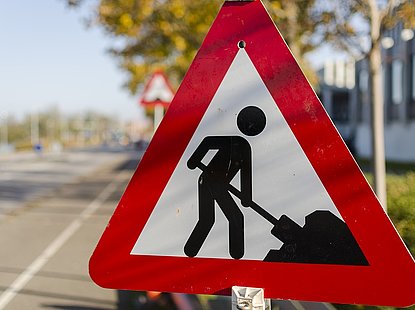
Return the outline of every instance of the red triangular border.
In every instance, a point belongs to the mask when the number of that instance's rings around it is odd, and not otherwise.
[[[139,100],[139,104],[143,105],[144,106],[149,106],[162,105],[165,107],[169,106],[170,102],[168,102],[161,100],[149,101],[145,100],[145,96],[147,92],[148,92],[151,85],[151,84],[156,76],[160,76],[164,79],[165,84],[171,92],[174,97],[174,91],[166,75],[162,70],[158,70],[157,72],[156,70],[146,84],[143,91],[142,95]]]
[[[260,1],[247,2],[225,2],[182,83],[139,166],[125,192],[90,261],[90,274],[94,281],[102,287],[135,290],[150,290],[207,294],[222,292],[235,285],[264,288],[266,297],[299,300],[403,306],[415,303],[415,266],[414,261],[378,201],[285,43]],[[371,266],[349,266],[267,262],[244,260],[149,256],[129,254],[213,97],[238,51],[237,43],[241,40],[246,41],[246,51],[337,208],[352,232]]]

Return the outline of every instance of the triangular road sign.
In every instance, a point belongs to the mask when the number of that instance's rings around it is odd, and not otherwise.
[[[121,200],[90,261],[90,275],[102,287],[135,290],[151,290],[207,294],[228,294],[232,286],[261,287],[265,289],[265,296],[272,298],[403,306],[415,303],[415,263],[349,152],[260,1],[231,2],[224,4],[192,64]]]
[[[142,105],[153,106],[158,104],[159,105],[168,106],[171,102],[174,96],[174,92],[172,87],[163,71],[160,70],[153,73],[153,74],[146,84],[144,88],[143,92],[138,102]]]

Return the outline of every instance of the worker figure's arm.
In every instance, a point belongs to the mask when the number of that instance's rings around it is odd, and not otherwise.
[[[199,166],[206,153],[211,149],[216,147],[211,147],[214,145],[215,141],[214,141],[216,137],[207,137],[202,140],[202,141],[188,160],[187,163],[188,168],[192,170]]]
[[[241,163],[240,175],[241,197],[241,204],[245,207],[249,207],[252,201],[252,160],[251,149],[249,143],[243,148],[243,160]]]

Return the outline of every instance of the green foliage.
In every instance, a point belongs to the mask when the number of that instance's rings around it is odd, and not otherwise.
[[[16,119],[10,115],[7,119],[7,135],[8,143],[13,144],[16,150],[26,150],[32,148],[32,142],[37,143],[31,140],[38,137],[40,142],[46,146],[56,142],[62,143],[65,146],[72,146],[99,143],[110,139],[109,134],[120,127],[117,119],[113,117],[90,111],[70,116],[64,116],[57,107],[51,107],[37,113],[27,115],[22,119]],[[5,123],[3,119],[3,125],[0,121],[0,132],[2,131]]]
[[[291,50],[311,84],[316,88],[318,81],[316,74],[304,56],[321,45],[322,41],[319,37],[321,26],[325,24],[321,14],[318,14],[319,8],[318,0],[269,0],[263,2]]]
[[[96,22],[109,34],[117,38],[117,44],[109,50],[119,61],[120,67],[128,73],[128,80],[125,86],[134,94],[149,75],[157,69],[163,69],[176,86],[183,77],[209,29],[224,0],[171,0],[167,1],[151,0],[99,0],[96,11]],[[320,43],[312,39],[320,21],[320,16],[314,14],[315,0],[267,0],[265,3],[290,47],[302,66],[311,83],[316,81],[314,73],[304,58],[304,54],[314,49]],[[65,0],[70,6],[77,6],[82,0]]]
[[[358,57],[367,56],[371,54],[373,48],[378,45],[384,31],[392,28],[402,22],[405,28],[415,28],[415,3],[411,0],[402,1],[386,0],[382,1],[368,0],[363,1],[359,0],[342,0],[333,3],[320,1],[319,9],[315,12],[325,21],[321,25],[320,32],[326,42],[329,42],[342,51],[346,51]]]
[[[413,256],[415,256],[415,174],[414,165],[405,165],[410,169],[405,172],[400,174],[387,174],[388,213],[388,214]],[[392,307],[380,307],[356,305],[335,305],[336,308],[340,310],[375,310],[380,309],[382,310],[397,309]],[[405,309],[415,310],[415,306],[413,306]],[[399,169],[402,173],[403,165],[399,165]],[[393,283],[385,283],[385,285],[393,285]],[[373,179],[370,174],[367,179]],[[396,168],[396,164],[392,166]]]
[[[119,58],[121,67],[129,73],[130,78],[126,85],[131,92],[135,92],[137,88],[149,74],[158,69],[163,69],[176,84],[183,76],[199,45],[220,6],[220,1],[212,1],[204,0],[196,1],[182,0],[160,1],[147,0],[143,1],[111,0],[101,0],[98,9],[98,22],[108,33],[124,39],[125,44],[120,47],[113,47],[110,53]]]
[[[395,226],[413,255],[415,255],[415,173],[413,170],[402,175],[388,175],[387,181],[388,199],[388,212]]]
[[[377,306],[373,306],[353,305],[346,305],[334,304],[335,308],[339,310],[388,310],[401,309],[403,308],[385,307]],[[414,310],[415,308],[414,306],[410,307],[404,309],[410,310]],[[390,283],[389,283],[385,283],[385,285],[394,285]]]
[[[30,120],[27,119],[27,116],[23,121],[19,121],[12,117],[9,117],[7,121],[8,131],[8,142],[12,144],[19,144],[25,142],[25,141],[30,135]]]
[[[387,166],[389,171],[397,171],[398,173],[391,172],[387,174],[387,196],[388,214],[411,253],[415,257],[415,165],[413,164],[388,163]],[[373,182],[373,177],[371,173],[366,176],[369,182]]]

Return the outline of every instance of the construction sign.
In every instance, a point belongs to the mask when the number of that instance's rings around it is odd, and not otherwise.
[[[90,261],[90,273],[95,282],[104,287],[135,290],[151,290],[200,294],[230,294],[231,286],[262,287],[267,298],[403,306],[415,303],[415,263],[380,204],[265,9],[260,1],[229,1],[224,4],[203,43],[123,196]]]

